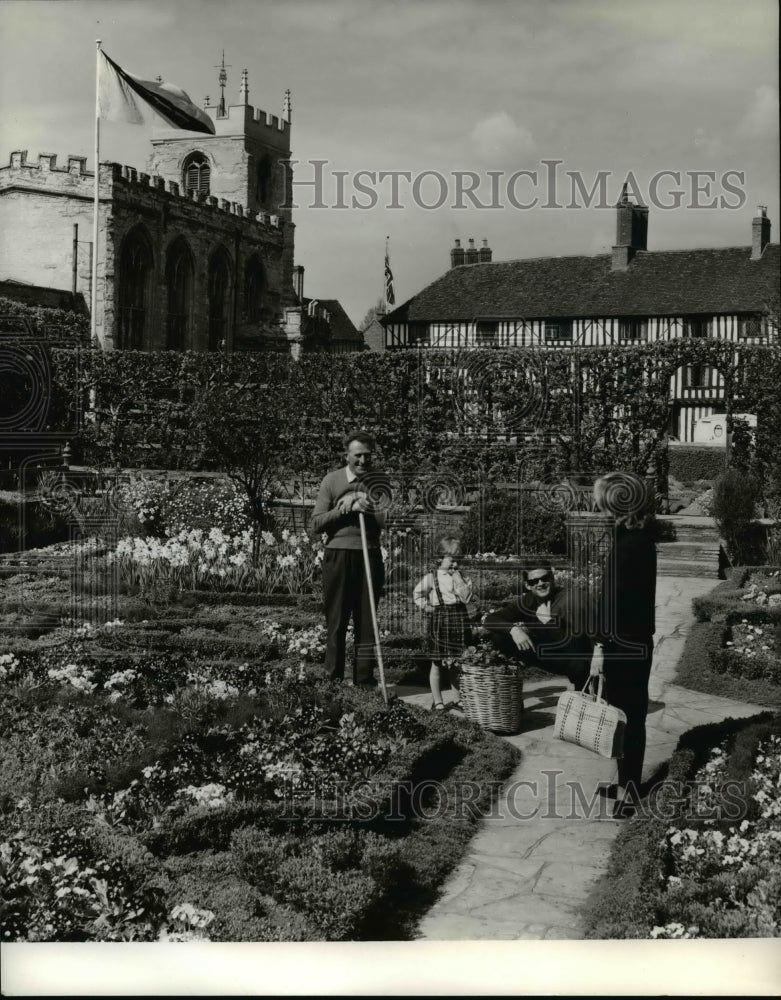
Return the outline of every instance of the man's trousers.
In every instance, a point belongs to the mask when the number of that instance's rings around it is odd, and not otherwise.
[[[354,654],[352,668],[353,683],[373,683],[375,661],[373,623],[362,549],[348,549],[326,548],[322,565],[324,604],[327,631],[326,648],[326,668],[332,680],[344,679],[346,632],[352,615],[354,629]],[[375,600],[379,600],[384,581],[384,569],[380,549],[368,549]]]

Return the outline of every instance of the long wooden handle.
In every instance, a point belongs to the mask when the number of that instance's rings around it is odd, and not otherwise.
[[[388,706],[388,696],[385,682],[384,667],[381,650],[379,631],[375,602],[365,523],[364,514],[361,510],[359,517],[365,572],[370,600],[373,629],[375,641],[375,649],[379,670],[381,691],[385,705]]]

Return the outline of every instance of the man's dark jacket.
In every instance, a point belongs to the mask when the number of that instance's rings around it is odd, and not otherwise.
[[[518,657],[552,672],[565,674],[577,685],[585,683],[593,650],[593,643],[586,633],[586,615],[585,596],[581,591],[552,587],[549,600],[552,619],[547,623],[541,623],[536,613],[540,601],[528,591],[489,614],[483,624],[495,646],[505,654]],[[510,633],[516,624],[524,629],[534,644],[534,653],[519,650]]]

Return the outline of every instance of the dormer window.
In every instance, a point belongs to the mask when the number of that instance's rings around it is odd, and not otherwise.
[[[183,189],[188,196],[192,193],[207,195],[210,189],[210,164],[204,153],[196,152],[189,155],[183,164]]]

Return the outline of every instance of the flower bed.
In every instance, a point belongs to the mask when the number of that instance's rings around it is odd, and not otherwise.
[[[705,819],[699,827],[673,825],[666,830],[663,848],[665,889],[660,923],[651,929],[651,938],[760,937],[781,936],[781,743],[781,735],[770,735],[758,744],[754,765],[747,779],[752,816],[721,830],[716,819]],[[729,761],[726,742],[712,750],[709,761],[696,773],[694,781],[701,787],[700,807],[720,813],[720,798],[729,776]]]
[[[700,727],[682,737],[665,778],[643,804],[645,814],[625,824],[614,845],[607,874],[599,881],[584,912],[588,938],[723,938],[781,936],[781,919],[779,866],[781,851],[781,719],[765,715],[763,720],[727,721],[723,724]]]
[[[747,616],[730,622],[725,633],[724,648],[713,655],[713,665],[715,670],[750,679],[763,679],[775,684],[781,684],[781,621],[755,616],[751,621]]]
[[[1,940],[319,940],[410,936],[417,907],[425,906],[466,846],[481,807],[489,807],[490,784],[506,776],[517,761],[517,751],[465,722],[411,710],[397,701],[385,710],[378,695],[323,681],[324,631],[321,614],[300,604],[264,608],[257,602],[200,605],[192,593],[184,604],[144,605],[144,619],[130,620],[125,611],[138,612],[138,599],[119,595],[118,619],[96,627],[62,619],[38,635],[23,636],[0,617],[0,763],[4,776],[0,808],[0,872],[6,904],[0,912]],[[423,815],[413,792],[418,782],[443,782],[446,808]],[[476,809],[459,807],[457,793],[463,781],[486,786]],[[41,606],[51,607],[51,590],[40,591]],[[54,592],[65,595],[66,582],[59,580]]]

